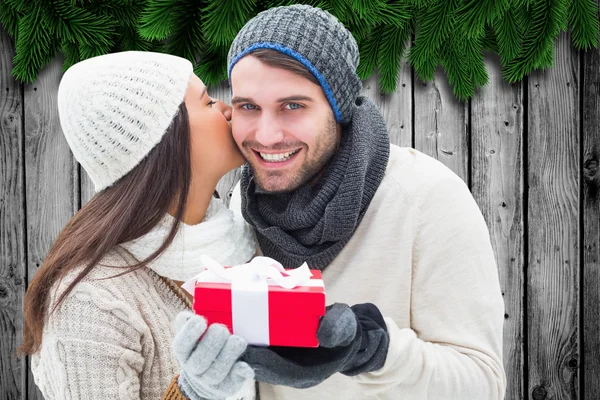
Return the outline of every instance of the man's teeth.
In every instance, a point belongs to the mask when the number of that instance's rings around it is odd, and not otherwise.
[[[285,161],[289,159],[295,154],[299,151],[297,150],[289,152],[276,154],[270,154],[259,152],[260,156],[266,161],[279,162]]]

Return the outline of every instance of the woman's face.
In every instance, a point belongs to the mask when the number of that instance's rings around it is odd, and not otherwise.
[[[191,160],[193,173],[198,171],[219,179],[227,172],[242,165],[245,161],[232,137],[230,121],[231,117],[231,107],[218,100],[213,99],[207,94],[206,87],[197,76],[192,75],[184,100],[188,112],[190,126]]]

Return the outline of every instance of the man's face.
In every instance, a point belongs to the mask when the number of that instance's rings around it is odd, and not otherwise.
[[[341,129],[336,122],[331,108],[320,86],[301,76],[283,69],[270,67],[249,54],[237,62],[231,73],[232,97],[232,129],[234,138],[251,167],[257,183],[261,188],[269,192],[286,192],[294,190],[303,184],[317,178],[338,147],[341,136]]]

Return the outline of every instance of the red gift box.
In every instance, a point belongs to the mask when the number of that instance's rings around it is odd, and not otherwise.
[[[311,271],[312,277],[301,285],[290,289],[286,289],[269,280],[267,286],[262,290],[252,287],[240,289],[230,283],[216,282],[196,282],[194,289],[194,297],[193,308],[196,313],[206,318],[208,323],[220,323],[226,325],[231,332],[244,338],[251,344],[273,346],[318,347],[316,334],[320,319],[325,314],[326,295],[320,271]]]

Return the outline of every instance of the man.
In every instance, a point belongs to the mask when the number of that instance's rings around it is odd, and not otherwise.
[[[319,349],[249,347],[243,359],[252,366],[260,383],[260,399],[408,399],[496,400],[504,398],[506,381],[501,358],[503,305],[495,261],[484,219],[464,182],[441,163],[413,149],[390,146],[385,121],[372,101],[359,95],[361,83],[356,73],[359,57],[356,41],[336,18],[321,10],[307,6],[278,7],[261,13],[245,25],[234,40],[228,56],[233,108],[232,121],[233,136],[248,162],[231,203],[255,229],[263,253],[292,268],[306,261],[311,268],[322,270],[330,306],[318,329]]]

